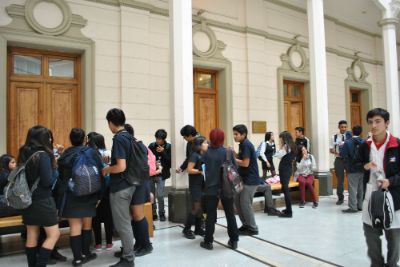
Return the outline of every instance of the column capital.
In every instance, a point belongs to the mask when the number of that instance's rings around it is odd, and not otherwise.
[[[378,23],[379,26],[382,27],[388,25],[392,25],[396,26],[399,22],[399,19],[397,18],[385,18],[381,20]]]

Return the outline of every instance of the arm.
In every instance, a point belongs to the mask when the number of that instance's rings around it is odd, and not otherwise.
[[[42,186],[49,187],[52,185],[53,179],[53,175],[52,177],[53,171],[50,158],[47,154],[48,153],[40,153],[39,158],[39,171],[40,183]]]
[[[186,150],[186,157],[184,161],[181,165],[179,169],[178,168],[177,173],[183,172],[183,171],[187,169],[188,163],[189,162],[190,150],[189,152],[191,144],[189,143],[187,143]]]
[[[105,167],[102,171],[103,176],[104,176],[111,173],[115,174],[116,173],[121,173],[125,171],[126,167],[126,159],[117,159],[115,165],[107,167]]]
[[[340,156],[344,158],[350,157],[349,156],[349,147],[348,149],[349,144],[350,143],[346,142],[345,143],[340,151]]]
[[[335,139],[334,141],[335,137],[336,136],[332,136],[331,140],[330,149],[330,153],[336,155],[335,148]]]
[[[236,159],[236,162],[238,166],[243,167],[248,167],[250,162],[250,158],[245,158],[241,160],[240,159]]]
[[[268,161],[265,155],[266,146],[266,142],[263,142],[261,146],[260,155],[263,161],[268,162]]]
[[[236,159],[236,162],[238,166],[243,167],[248,167],[250,162],[251,153],[250,148],[248,145],[243,145],[241,149],[242,149],[241,154],[242,159]]]
[[[195,167],[195,163],[194,162],[190,162],[188,163],[187,172],[190,174],[194,175],[199,174],[203,174],[202,171],[194,168]]]
[[[310,155],[312,162],[312,170],[313,172],[317,170],[317,167],[315,159],[313,155]]]

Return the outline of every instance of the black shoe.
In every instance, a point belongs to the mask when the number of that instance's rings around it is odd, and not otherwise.
[[[47,265],[53,265],[57,264],[57,260],[53,259],[50,257],[47,263]]]
[[[358,211],[362,211],[362,208],[358,208]]]
[[[135,252],[135,256],[138,257],[139,257],[152,253],[153,249],[153,247],[150,243],[149,246],[142,248],[139,249]]]
[[[318,202],[314,202],[312,208],[317,208],[319,204]]]
[[[306,203],[304,202],[300,202],[299,207],[300,208],[304,208]]]
[[[82,255],[82,260],[83,264],[85,264],[97,258],[97,254],[95,253],[91,253],[87,255]]]
[[[292,218],[293,216],[294,215],[290,212],[288,212],[286,210],[282,211],[283,212],[279,215],[278,216],[282,218]]]
[[[342,205],[344,203],[343,199],[339,199],[336,203],[336,205]]]
[[[195,239],[195,235],[193,231],[189,229],[183,229],[182,233],[184,236],[185,237],[188,239]]]
[[[228,242],[228,246],[230,246],[230,248],[235,250],[236,248],[237,250],[238,245],[238,241],[234,241],[230,240]]]
[[[160,216],[159,220],[160,218],[160,221],[166,221],[166,217],[164,213],[161,213]]]
[[[83,263],[83,261],[81,260],[73,260],[72,262],[72,266],[77,267],[81,267]]]
[[[345,210],[342,210],[343,213],[357,213],[358,211],[359,210],[354,210],[349,208]]]
[[[248,229],[248,227],[244,225],[242,225],[239,229],[238,227],[238,231],[244,231]]]
[[[123,253],[123,249],[124,248],[120,247],[120,251],[118,251],[114,253],[114,257],[119,258],[121,258]]]
[[[111,267],[133,267],[135,266],[134,261],[130,262],[125,259],[121,258],[119,262],[113,265],[108,266]]]
[[[67,261],[67,257],[64,256],[59,253],[58,249],[54,248],[51,254],[51,259],[53,259],[60,262],[65,262]]]
[[[157,214],[153,214],[153,221],[158,221],[158,215]]]
[[[206,249],[209,250],[213,250],[213,244],[209,242],[203,241],[201,241],[200,245],[201,247]]]
[[[205,231],[202,229],[195,229],[194,234],[196,235],[203,236],[204,238],[205,234]]]
[[[280,211],[274,208],[270,208],[272,209],[268,209],[267,213],[269,217],[270,216],[278,216],[282,213]]]
[[[245,229],[243,230],[238,230],[238,234],[241,235],[246,235],[250,236],[254,235],[258,235],[258,231],[256,231],[249,229]]]

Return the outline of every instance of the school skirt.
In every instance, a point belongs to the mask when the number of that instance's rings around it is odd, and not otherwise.
[[[31,205],[27,209],[22,210],[22,215],[24,225],[29,225],[45,227],[53,226],[58,224],[58,218],[56,206],[55,202],[52,196],[47,198],[37,200],[33,200]]]

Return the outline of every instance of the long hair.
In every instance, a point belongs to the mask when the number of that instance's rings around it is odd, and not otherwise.
[[[4,171],[8,172],[12,171],[9,169],[9,164],[12,159],[14,159],[14,157],[8,154],[4,154],[0,156],[0,171]]]
[[[286,131],[284,131],[280,133],[279,138],[281,138],[286,146],[290,149],[290,153],[293,155],[296,155],[297,151],[297,148],[292,136],[290,132]]]
[[[303,154],[302,149],[306,146],[301,145],[297,147],[297,153],[296,160],[297,162],[301,162],[302,158],[303,158]]]
[[[211,147],[217,148],[223,146],[224,142],[224,135],[225,135],[223,130],[219,128],[214,128],[210,133],[210,143]]]
[[[264,138],[265,142],[270,141],[271,137],[272,137],[273,133],[269,131],[270,132],[266,132],[265,135],[265,140]]]
[[[56,162],[53,153],[53,140],[51,131],[43,126],[39,125],[29,128],[27,135],[26,140],[24,145],[20,147],[19,151],[18,160],[18,164],[24,164],[32,154],[40,150],[45,151],[49,156],[51,160],[52,166],[54,168],[56,168]]]
[[[105,143],[104,136],[100,134],[95,132],[92,132],[87,135],[88,139],[87,145],[92,148],[95,149],[106,149]]]

